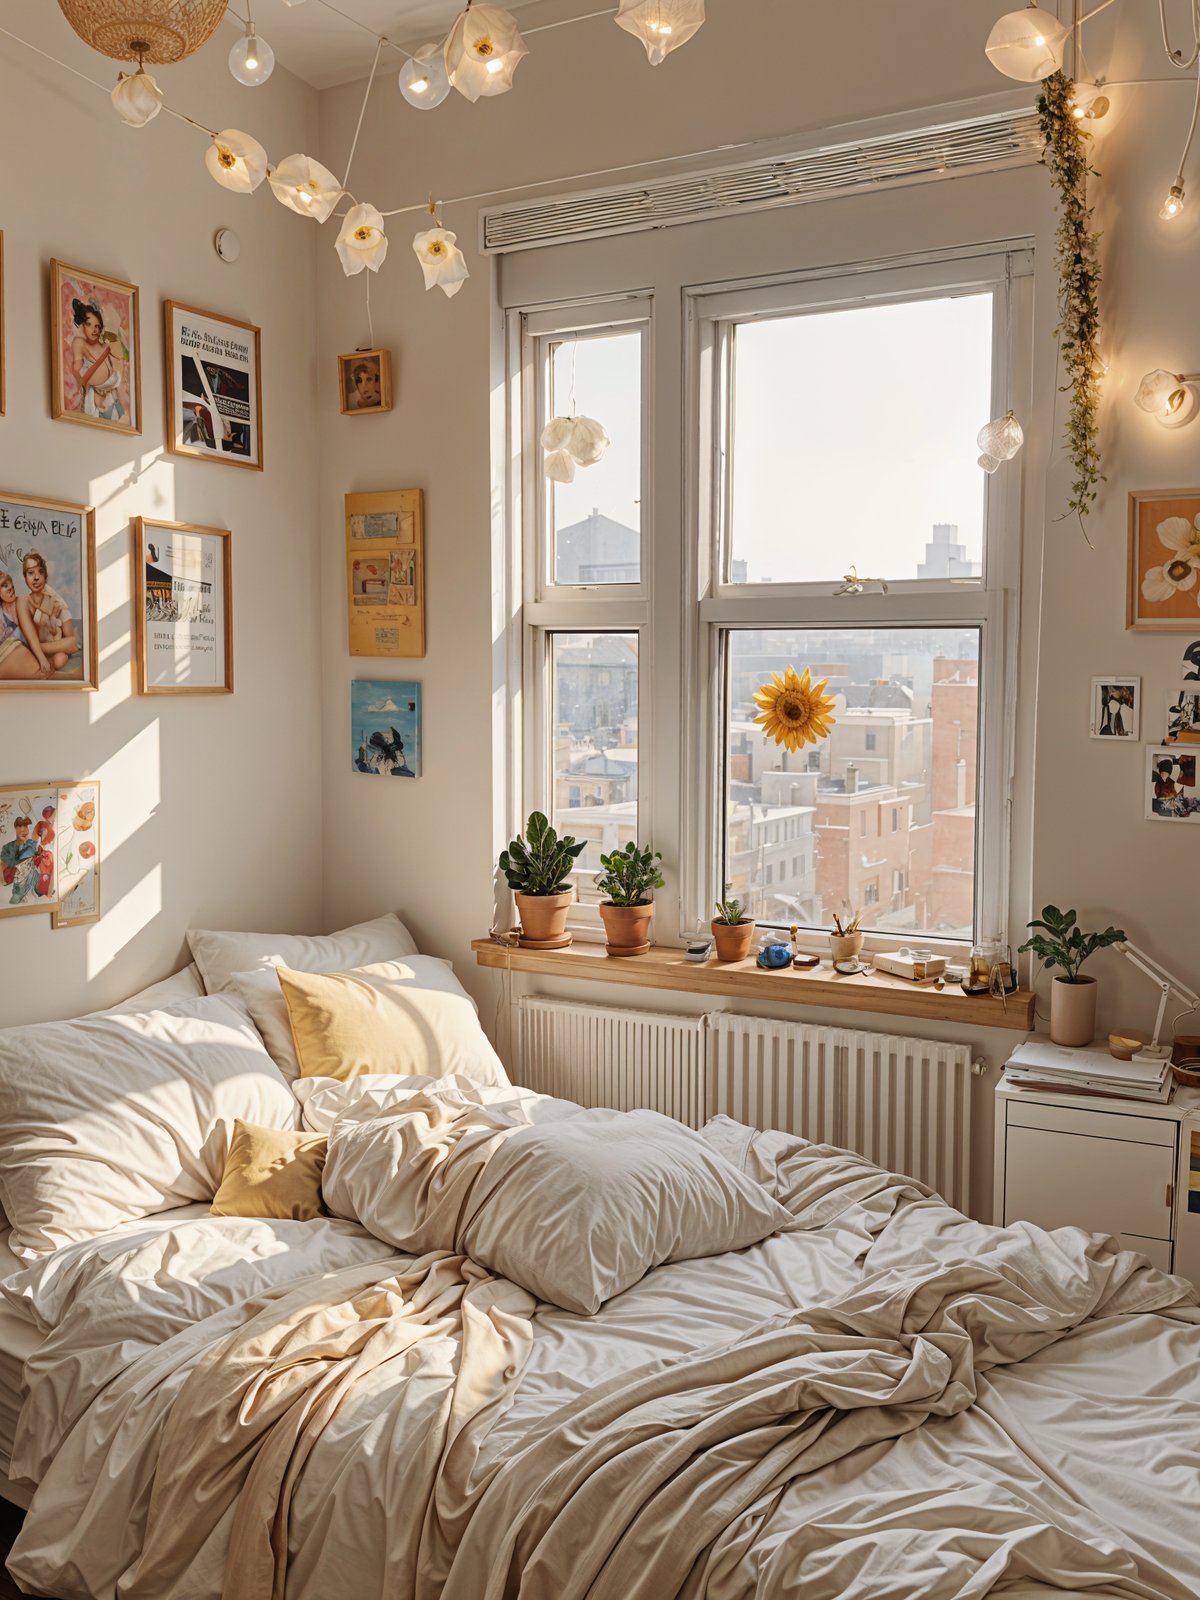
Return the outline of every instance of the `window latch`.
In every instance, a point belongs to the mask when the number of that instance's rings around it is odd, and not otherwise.
[[[877,586],[884,595],[889,594],[889,585],[885,580],[865,577],[859,578],[856,567],[852,564],[841,585],[833,590],[834,597],[863,594],[867,592],[870,587]]]

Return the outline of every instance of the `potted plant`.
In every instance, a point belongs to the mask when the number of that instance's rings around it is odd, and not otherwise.
[[[571,876],[577,859],[587,844],[568,836],[560,838],[544,814],[535,811],[529,817],[524,838],[519,833],[499,858],[499,866],[515,896],[521,924],[520,944],[527,948],[563,948],[572,941],[566,931],[566,919],[575,894]]]
[[[1053,1042],[1072,1047],[1088,1046],[1094,1038],[1098,989],[1094,977],[1081,975],[1082,965],[1098,950],[1126,940],[1126,933],[1111,926],[1103,933],[1084,934],[1077,924],[1075,910],[1061,911],[1054,905],[1043,908],[1042,916],[1026,925],[1031,929],[1041,929],[1020,946],[1021,951],[1033,951],[1046,968],[1062,967],[1063,973],[1052,981],[1050,1035]]]
[[[716,945],[718,959],[725,962],[735,962],[743,960],[748,956],[755,929],[755,919],[744,917],[742,903],[730,897],[731,884],[725,883],[724,888],[724,898],[716,903],[717,915],[710,924]]]
[[[660,870],[661,854],[641,849],[633,840],[624,847],[600,858],[603,871],[595,877],[595,885],[605,897],[599,908],[606,928],[607,952],[610,956],[625,957],[646,954],[650,948],[650,924],[653,913],[652,891],[662,887],[665,881]]]

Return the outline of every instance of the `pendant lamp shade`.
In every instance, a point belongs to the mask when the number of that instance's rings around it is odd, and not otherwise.
[[[227,12],[228,0],[59,0],[59,7],[74,31],[92,48],[112,59],[160,64],[174,64],[194,54],[211,38]]]
[[[1061,68],[1070,29],[1052,14],[1031,4],[1023,10],[1009,13],[999,19],[992,30],[985,47],[987,57],[1002,74],[1021,82],[1040,82]]]
[[[444,61],[450,83],[471,102],[501,94],[511,89],[515,70],[528,51],[513,16],[499,5],[473,5],[462,12],[446,40]]]
[[[705,22],[705,0],[620,0],[618,13],[614,19],[617,25],[641,40],[645,46],[650,63],[657,66],[674,50],[691,39]]]

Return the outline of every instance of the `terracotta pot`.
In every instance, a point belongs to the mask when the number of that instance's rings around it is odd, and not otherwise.
[[[718,960],[725,962],[740,962],[748,957],[756,926],[754,919],[745,919],[735,925],[714,919],[710,925],[715,941]]]
[[[1050,1037],[1054,1043],[1069,1047],[1083,1047],[1091,1044],[1094,1037],[1097,1010],[1098,986],[1094,978],[1084,977],[1073,983],[1063,978],[1054,978],[1051,988],[1051,1008]]]
[[[527,948],[547,947],[554,945],[561,947],[571,942],[566,932],[566,922],[574,897],[570,892],[557,895],[534,896],[517,893],[515,899],[521,924],[520,944]]]
[[[861,931],[848,935],[842,935],[830,934],[830,940],[831,956],[834,961],[849,961],[857,958],[863,947],[864,935]]]
[[[600,910],[606,931],[608,956],[627,957],[646,954],[651,946],[650,929],[654,908],[651,902],[628,906],[619,906],[607,902],[601,904]]]

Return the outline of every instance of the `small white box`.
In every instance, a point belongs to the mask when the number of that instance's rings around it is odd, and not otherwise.
[[[903,948],[898,951],[875,954],[873,963],[876,970],[917,982],[944,976],[946,963],[944,958],[928,953]]]

